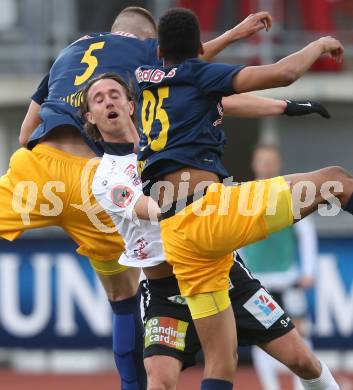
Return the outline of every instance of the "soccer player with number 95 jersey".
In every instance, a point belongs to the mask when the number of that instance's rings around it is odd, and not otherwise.
[[[229,175],[220,161],[226,139],[221,127],[222,113],[221,100],[223,96],[255,90],[289,85],[306,72],[320,55],[327,53],[340,61],[343,54],[343,48],[340,42],[331,37],[324,37],[309,44],[301,50],[271,65],[245,67],[240,65],[212,64],[196,59],[203,49],[200,40],[200,33],[196,15],[185,9],[172,9],[160,19],[159,32],[160,55],[164,62],[162,67],[141,66],[135,73],[140,88],[138,117],[144,133],[141,139],[139,156],[141,173],[145,192],[157,200],[162,210],[161,233],[166,259],[173,267],[182,295],[186,297],[205,356],[205,368],[202,389],[228,390],[232,388],[236,363],[236,328],[228,294],[228,274],[233,262],[233,250],[266,237],[271,233],[293,224],[297,220],[315,211],[320,203],[330,202],[336,196],[348,212],[353,212],[353,177],[339,167],[331,167],[305,174],[298,174],[239,185],[219,183]],[[292,198],[292,187],[302,181],[312,181],[318,190],[314,194],[312,204],[294,212],[291,205],[297,206]],[[343,190],[327,188],[320,192],[320,187],[333,180],[342,183]]]

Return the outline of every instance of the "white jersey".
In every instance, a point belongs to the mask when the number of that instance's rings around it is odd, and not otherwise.
[[[159,224],[145,220],[137,219],[136,214],[134,216],[134,207],[137,201],[142,194],[142,184],[136,169],[137,161],[137,157],[135,153],[131,152],[133,148],[132,144],[110,144],[106,143],[108,146],[106,150],[113,154],[104,153],[93,180],[92,187],[93,194],[99,203],[110,216],[125,243],[125,251],[121,256],[119,260],[120,264],[133,267],[148,267],[157,265],[165,261],[165,256],[163,251]]]

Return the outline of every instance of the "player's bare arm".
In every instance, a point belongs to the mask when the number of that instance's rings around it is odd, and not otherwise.
[[[151,197],[143,195],[141,195],[135,205],[134,208],[136,215],[139,219],[146,220],[157,221],[160,216],[160,209],[158,205]]]
[[[21,128],[19,138],[19,142],[22,146],[26,146],[29,139],[31,135],[36,128],[41,122],[40,115],[39,117],[40,106],[38,103],[33,100],[32,100],[28,108],[28,110],[21,126]]]
[[[201,59],[210,61],[218,54],[228,46],[233,43],[237,41],[242,39],[247,38],[260,31],[264,29],[267,31],[272,27],[272,18],[270,14],[266,11],[262,11],[254,14],[251,14],[245,19],[240,23],[231,29],[227,31],[218,37],[210,41],[203,44],[204,53],[201,57]]]
[[[312,42],[299,51],[284,58],[274,64],[268,65],[246,67],[234,77],[233,82],[234,89],[239,93],[263,89],[287,86],[291,84],[302,76],[322,54],[328,54],[338,62],[342,61],[344,50],[343,46],[337,39],[327,36]]]
[[[282,100],[263,97],[247,93],[242,93],[224,97],[223,96],[222,103],[224,110],[224,114],[228,116],[235,116],[245,118],[261,117],[284,114],[290,116],[298,116],[316,113],[327,119],[330,118],[330,115],[325,107],[321,103],[308,100],[304,101],[298,101]]]
[[[274,115],[279,115],[283,113],[287,105],[287,103],[283,100],[279,100],[262,97],[250,94],[243,93],[243,94],[227,96],[222,99],[222,103],[224,110],[224,114],[230,116],[234,116],[247,118],[252,117],[258,117]]]

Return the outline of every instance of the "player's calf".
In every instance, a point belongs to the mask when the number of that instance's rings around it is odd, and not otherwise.
[[[324,363],[318,360],[310,349],[306,345],[295,329],[292,329],[290,332],[261,346],[266,352],[289,368],[292,372],[298,376],[305,390],[334,390],[339,388],[330,371]]]
[[[144,390],[146,387],[146,376],[142,360],[143,352],[143,325],[141,320],[140,305],[140,294],[138,293],[133,297],[121,301],[115,302],[110,301],[113,312],[113,350],[115,362],[121,378],[122,384],[122,390]]]
[[[299,353],[294,355],[288,364],[288,368],[295,374],[301,378],[305,379],[309,379],[318,378],[321,373],[321,365],[319,360],[315,356],[309,349],[303,349]]]
[[[210,381],[202,385],[202,389],[221,389],[224,387],[215,387],[214,383],[209,380],[213,379],[222,380],[226,383],[233,383],[237,362],[237,356],[236,352],[237,342],[235,322],[232,306],[217,314],[193,320],[202,346],[205,359],[204,377]]]
[[[146,375],[143,363],[143,335],[144,331],[141,318],[140,305],[140,294],[138,290],[138,282],[140,270],[136,268],[128,268],[119,264],[116,260],[112,261],[99,261],[94,259],[90,259],[90,263],[96,272],[105,290],[113,312],[113,322],[112,327],[114,359],[121,378],[122,385],[122,390],[145,390],[146,386]]]

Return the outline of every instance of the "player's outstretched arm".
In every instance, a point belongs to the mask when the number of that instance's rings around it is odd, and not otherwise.
[[[331,118],[327,110],[321,103],[308,100],[304,101],[300,101],[280,100],[257,96],[252,94],[243,93],[236,95],[231,95],[223,98],[222,103],[224,110],[224,114],[228,116],[234,116],[246,118],[262,117],[276,115],[301,116],[316,113],[325,118]]]
[[[293,54],[286,57],[274,64],[268,65],[246,67],[233,77],[233,88],[239,93],[271,88],[287,86],[294,82],[303,75],[322,54],[329,54],[338,61],[342,61],[344,49],[341,43],[334,38],[327,36],[312,42],[301,50]]]
[[[38,103],[33,100],[32,100],[28,108],[28,110],[21,126],[21,128],[19,137],[19,141],[20,145],[25,147],[30,137],[33,132],[41,122],[41,119],[39,115],[40,107]]]
[[[224,114],[228,116],[233,116],[246,118],[255,117],[259,117],[283,114],[287,104],[284,100],[279,100],[257,96],[251,94],[243,93],[241,94],[228,96],[222,98],[222,103],[224,110]]]
[[[265,28],[267,32],[271,28],[272,24],[272,16],[267,12],[263,11],[255,14],[251,14],[245,19],[240,23],[231,29],[227,31],[218,37],[214,39],[203,44],[204,53],[200,58],[204,60],[211,61],[214,57],[228,46],[233,43],[241,39],[247,38],[261,30]]]
[[[33,132],[38,126],[41,122],[41,119],[39,115],[41,105],[48,96],[48,90],[49,74],[47,74],[41,81],[36,91],[31,98],[31,102],[29,106],[25,117],[21,126],[21,129],[19,137],[19,142],[23,147],[27,146],[28,141]]]

